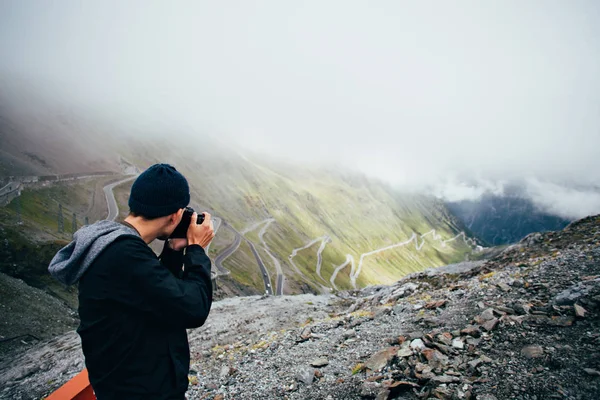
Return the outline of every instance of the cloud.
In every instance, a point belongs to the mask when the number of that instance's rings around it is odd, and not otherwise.
[[[0,80],[24,80],[79,109],[125,121],[143,121],[144,126],[170,126],[177,132],[185,131],[199,142],[209,134],[227,144],[301,162],[341,164],[377,176],[402,187],[436,188],[437,193],[453,198],[471,198],[486,190],[498,190],[502,183],[531,178],[563,187],[560,197],[579,196],[568,188],[600,185],[600,47],[599,4],[592,2],[504,1],[495,5],[477,1],[443,2],[357,1],[249,2],[168,1],[88,2],[64,1],[52,5],[23,0],[0,4]],[[594,192],[589,192],[589,210],[595,210]],[[533,196],[544,205],[544,195]]]
[[[591,215],[600,214],[600,188],[572,188],[566,187],[550,182],[543,182],[536,180],[529,180],[528,190],[530,198],[541,208],[549,213],[560,216],[567,219],[579,219]]]

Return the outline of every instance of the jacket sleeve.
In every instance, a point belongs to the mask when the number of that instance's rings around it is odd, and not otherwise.
[[[181,278],[183,274],[182,271],[182,267],[184,263],[184,250],[176,251],[172,249],[168,246],[168,242],[169,241],[165,240],[163,249],[159,257],[160,260],[165,267],[176,277]]]
[[[127,252],[127,267],[131,276],[132,289],[141,295],[144,311],[149,312],[152,317],[167,323],[189,328],[194,328],[203,325],[209,315],[212,301],[211,262],[201,246],[197,245],[188,246],[182,260],[185,267],[186,275],[182,280],[176,277],[162,264],[145,244],[141,242],[132,245],[138,248]]]

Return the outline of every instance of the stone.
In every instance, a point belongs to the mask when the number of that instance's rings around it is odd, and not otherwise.
[[[475,337],[479,337],[481,334],[481,332],[477,326],[469,325],[468,326],[461,330],[460,333],[463,335],[467,335]]]
[[[433,349],[425,349],[420,352],[428,361],[429,365],[433,368],[440,368],[446,366],[448,363],[448,357],[443,354],[437,350]]]
[[[577,304],[575,304],[574,307],[576,316],[580,318],[584,318],[586,313],[587,313],[587,310],[586,310],[581,306]]]
[[[509,285],[503,282],[501,282],[496,285],[504,292],[509,292],[511,289]]]
[[[532,345],[531,346],[527,346],[523,347],[521,351],[521,355],[525,357],[530,359],[543,357],[544,353],[544,349],[540,346]]]
[[[452,342],[452,347],[459,349],[464,349],[464,342],[459,338],[455,338]]]
[[[494,318],[490,320],[485,322],[482,326],[485,330],[489,332],[493,330],[497,325],[499,321],[497,318]]]
[[[449,346],[450,345],[452,344],[452,334],[448,332],[445,332],[438,335],[437,336],[437,340],[442,343]]]
[[[296,374],[296,379],[297,381],[305,383],[306,385],[310,385],[313,381],[314,377],[314,369],[309,367],[306,367],[299,369]]]
[[[394,346],[379,351],[371,356],[365,363],[366,368],[372,371],[379,371],[383,369],[391,360],[398,352],[398,347]]]
[[[572,326],[574,322],[574,317],[568,316],[554,316],[548,320],[548,323],[553,326],[564,327]]]
[[[477,400],[498,400],[497,397],[491,394],[482,394],[477,396]]]
[[[214,400],[224,400],[224,395],[220,393],[216,395],[213,399]]]
[[[360,396],[368,398],[372,398],[376,397],[381,390],[381,384],[376,382],[372,382],[364,381],[361,386]]]
[[[356,337],[356,331],[353,329],[349,329],[345,331],[344,331],[343,335],[344,339],[346,339]]]
[[[410,343],[408,342],[404,342],[400,349],[398,350],[397,355],[399,358],[402,357],[410,357],[413,353],[413,352],[410,347]]]
[[[310,327],[305,327],[302,331],[300,335],[300,337],[301,341],[305,341],[309,339],[311,337],[312,333],[312,331]]]
[[[410,340],[412,340],[420,338],[425,334],[421,331],[412,331],[407,335]]]
[[[391,392],[389,389],[385,388],[381,389],[380,389],[376,397],[375,396],[375,400],[386,400],[390,398]]]
[[[437,375],[432,377],[431,380],[437,383],[449,383],[460,382],[460,378],[458,377],[446,375],[442,375]]]
[[[425,304],[425,308],[428,309],[434,309],[439,308],[443,306],[447,303],[447,300],[440,300],[436,301],[432,301]]]
[[[516,303],[513,306],[513,307],[515,311],[518,315],[524,315],[529,314],[531,307],[532,306],[528,304]]]
[[[310,365],[313,367],[318,368],[323,367],[328,365],[329,363],[328,359],[325,357],[319,357],[311,362]]]
[[[482,312],[479,316],[483,321],[486,321],[491,320],[495,318],[494,311],[492,308],[488,308]]]
[[[412,382],[406,381],[394,381],[392,382],[383,382],[384,386],[388,389],[394,394],[398,393],[399,391],[403,389],[417,388],[421,387],[417,384]]]
[[[220,371],[220,373],[219,375],[221,379],[225,379],[227,377],[231,374],[231,370],[233,370],[228,366],[223,366]]]
[[[600,376],[600,371],[593,369],[589,368],[585,368],[583,369],[586,374],[593,376]]]
[[[410,344],[410,348],[414,349],[415,350],[421,350],[425,348],[425,345],[421,339],[413,339]]]

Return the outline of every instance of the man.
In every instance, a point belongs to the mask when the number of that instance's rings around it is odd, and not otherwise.
[[[212,301],[211,264],[204,250],[214,237],[210,214],[206,213],[204,223],[197,225],[197,213],[192,216],[186,239],[168,239],[158,259],[148,245],[155,239],[167,239],[181,221],[184,209],[190,201],[188,181],[173,167],[166,164],[157,164],[150,167],[137,178],[132,186],[129,200],[130,214],[122,224],[112,221],[101,221],[76,231],[72,242],[56,254],[49,267],[50,273],[67,286],[78,282],[80,325],[78,329],[91,384],[99,400],[122,399],[184,399],[187,388],[190,357],[186,329],[202,326],[209,314]]]

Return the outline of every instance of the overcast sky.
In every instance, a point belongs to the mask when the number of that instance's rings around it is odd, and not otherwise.
[[[345,163],[400,185],[433,185],[448,197],[471,197],[485,187],[501,187],[501,182],[520,178],[561,198],[550,205],[568,200],[562,215],[600,212],[600,194],[589,186],[600,186],[600,1],[398,1],[144,1],[0,1],[0,72],[4,77],[16,76],[54,88],[96,110],[113,109],[137,119],[159,114],[187,125],[200,135],[208,133],[250,148],[310,162],[326,160]],[[570,203],[573,186],[587,201]],[[548,202],[545,191],[536,196]]]

